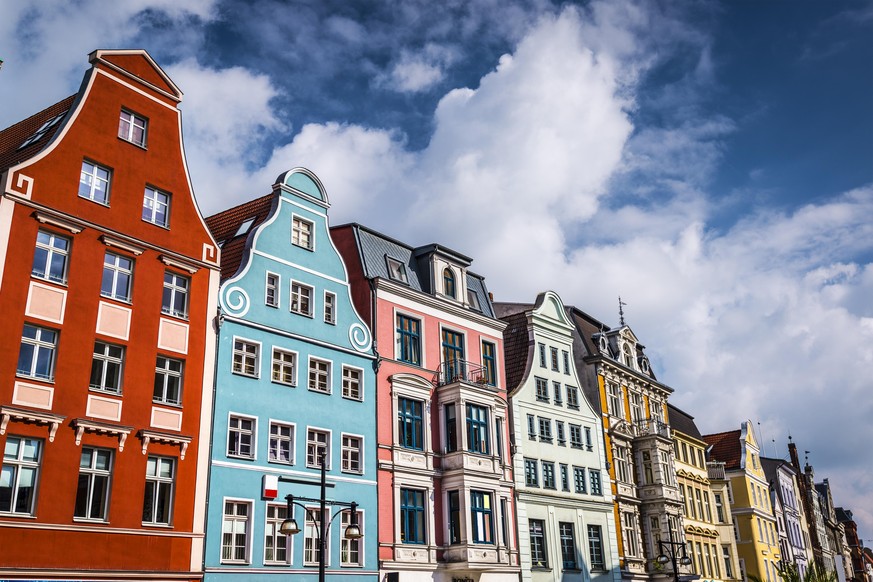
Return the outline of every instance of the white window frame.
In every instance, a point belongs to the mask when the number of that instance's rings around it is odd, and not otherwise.
[[[119,120],[119,132],[118,137],[142,148],[146,148],[148,132],[148,119],[132,112],[126,109],[121,109]],[[134,134],[134,128],[139,128],[143,131],[141,140],[136,140]],[[122,123],[128,125],[126,130],[122,135]]]
[[[165,296],[162,294],[162,304],[161,313],[182,319],[188,319],[188,312],[190,293],[190,286],[191,282],[190,278],[169,270],[165,270],[163,286],[164,291],[169,290],[170,294],[169,299],[169,306],[164,303]],[[174,306],[178,295],[184,297],[183,308],[181,312],[175,310]],[[167,276],[171,276],[171,281],[167,281]],[[184,286],[178,283],[184,281]]]
[[[348,399],[358,401],[363,401],[364,397],[364,370],[361,368],[344,364],[342,366],[342,397]],[[356,397],[347,393],[347,386],[349,383],[346,374],[347,371],[353,371],[358,373],[357,383],[358,391],[358,396]]]
[[[151,224],[164,228],[169,228],[172,194],[151,186],[146,186],[144,191],[142,220]],[[163,208],[163,220],[159,220],[160,208]]]
[[[347,509],[342,512],[340,518],[340,524],[341,528],[340,533],[341,546],[340,551],[340,567],[363,567],[365,562],[365,550],[366,544],[363,543],[363,539],[349,539],[345,537],[344,533],[351,522],[351,511]],[[361,532],[364,533],[364,510],[357,508],[358,520],[357,524]],[[352,546],[357,547],[358,560],[354,562],[347,560]]]
[[[306,467],[311,468],[320,469],[320,465],[317,464],[317,458],[310,462],[310,444],[315,444],[317,447],[323,444],[318,441],[310,439],[310,432],[326,435],[326,442],[323,443],[326,451],[325,458],[326,470],[330,470],[332,461],[332,453],[331,449],[332,441],[332,430],[324,428],[312,426],[307,426],[306,441]]]
[[[274,346],[273,345],[271,361],[271,382],[288,386],[297,386],[298,382],[299,366],[299,359],[298,352]],[[293,371],[292,378],[290,382],[285,381],[276,377],[277,365],[282,369],[286,368],[290,365]],[[283,360],[277,358],[277,353],[287,356],[291,356],[291,360],[290,364]],[[279,378],[284,378],[286,374],[282,374]]]
[[[281,275],[268,271],[265,275],[265,293],[264,300],[266,306],[277,308],[281,305]],[[270,294],[271,290],[273,294],[273,302],[270,301]],[[271,284],[271,277],[275,278],[275,284]]]
[[[12,467],[12,473],[10,485],[9,511],[0,511],[0,515],[34,515],[36,503],[44,444],[44,440],[21,435],[8,435],[4,448],[2,463],[3,468]],[[21,490],[21,476],[22,470],[32,471],[33,476],[28,506],[24,512],[16,511],[16,506]],[[27,441],[36,442],[36,461],[24,458]],[[18,453],[13,457],[7,456],[6,449],[14,438],[18,440]]]
[[[228,458],[233,458],[253,460],[257,458],[257,431],[258,417],[237,413],[232,411],[228,413],[227,438],[225,453]],[[239,452],[239,445],[236,452],[232,454],[231,450],[232,434],[235,433],[242,435],[247,433],[251,435],[250,454],[247,455]],[[248,432],[241,428],[231,426],[233,419],[248,420],[253,424]]]
[[[321,538],[325,543],[324,547],[319,548],[321,552],[325,552],[325,565],[330,566],[330,548],[331,536],[320,536],[322,528],[325,527],[325,523],[330,517],[330,508],[325,508],[325,515],[320,516],[317,528],[314,521],[311,517],[319,515],[320,510],[318,506],[306,506],[304,513],[304,532],[303,560],[304,566],[318,566],[319,562],[315,553],[314,544]],[[312,549],[307,548],[308,542],[312,542]],[[311,554],[314,559],[307,559]]]
[[[280,420],[270,419],[268,433],[268,462],[287,465],[295,465],[296,432],[296,424]],[[278,441],[289,442],[288,448],[289,460],[283,460],[273,455],[274,448],[273,445],[274,438]],[[274,435],[273,430],[274,425],[275,426],[289,429],[290,436],[280,435]]]
[[[282,523],[287,517],[287,508],[285,504],[272,502],[266,502],[264,511],[265,521],[264,565],[293,564],[293,539],[287,535],[281,534],[279,530]],[[276,541],[285,537],[285,546],[286,560],[275,560],[277,549]],[[274,559],[267,559],[268,542],[267,538],[271,540]],[[276,516],[271,518],[269,514],[271,508],[276,509]]]
[[[173,520],[175,492],[175,480],[177,473],[177,468],[178,464],[175,458],[155,455],[149,455],[147,462],[146,477],[146,490],[144,496],[144,505],[145,500],[148,495],[148,485],[152,484],[151,506],[152,512],[152,519],[149,520],[143,519],[143,525],[171,525]],[[165,487],[169,487],[169,506],[166,511],[167,511],[166,521],[158,521],[156,508],[162,491]],[[163,462],[169,462],[171,469],[171,477],[166,477],[160,475],[160,468]],[[154,459],[155,463],[156,474],[150,474],[148,462]]]
[[[22,332],[19,355],[19,362],[21,358],[21,348],[26,344],[33,347],[33,351],[30,360],[29,370],[22,370],[16,367],[16,376],[25,377],[50,382],[54,382],[54,375],[59,337],[59,331],[25,322]],[[48,350],[51,355],[48,374],[44,376],[37,374],[37,365],[39,361],[39,353],[44,350]],[[35,338],[29,338],[24,336],[24,331],[26,327],[34,328],[37,332]],[[47,332],[54,335],[53,341],[42,340],[43,332]]]
[[[224,552],[225,546],[222,532],[220,551],[220,563],[225,564],[249,564],[251,561],[251,551],[253,539],[253,533],[252,528],[254,521],[253,517],[254,505],[254,500],[249,499],[224,497],[222,500],[222,531],[223,533],[225,523],[230,516],[232,523],[245,523],[245,545],[244,549],[245,555],[244,559],[230,558],[224,558]],[[246,505],[248,509],[244,518],[235,513],[229,516],[226,512],[228,502],[237,505]],[[234,542],[230,547],[232,551],[237,547]]]
[[[323,305],[324,323],[331,325],[336,325],[337,321],[337,296],[335,293],[325,290],[323,300]]]
[[[172,358],[158,354],[155,367],[156,383],[157,383],[158,376],[162,376],[162,392],[161,397],[153,393],[153,402],[157,403],[175,405],[181,405],[184,380],[184,361]],[[178,397],[175,401],[168,398],[167,395],[170,378],[178,378]],[[178,373],[169,366],[172,362],[179,363],[179,368]],[[166,363],[165,367],[160,367],[159,362],[162,358]]]
[[[72,243],[71,239],[47,230],[40,229],[36,239],[34,253],[34,265],[32,263],[31,276],[43,280],[53,283],[62,285],[66,285],[70,254]],[[63,268],[60,277],[56,278],[52,276],[52,270],[53,258],[56,256],[63,256]],[[36,263],[36,253],[38,249],[43,249],[46,253],[45,261],[38,270]],[[66,249],[60,249],[54,244],[56,240],[62,240],[66,242]],[[40,242],[40,235],[44,235],[48,237],[48,241]]]
[[[364,443],[364,436],[351,433],[341,433],[341,473],[347,473],[361,475],[364,473],[364,452],[365,448]],[[347,452],[351,453],[357,451],[358,459],[358,469],[356,470],[350,469],[346,467],[346,462]],[[349,438],[358,439],[359,445],[356,450],[354,447],[347,447],[345,442],[347,437]]]
[[[82,163],[78,194],[79,197],[105,206],[109,206],[109,201],[112,171],[108,168],[86,159]],[[101,192],[101,184],[105,199],[102,200],[95,197],[95,192]],[[86,196],[83,192],[83,184],[89,189]],[[101,176],[99,172],[105,172],[105,177]]]
[[[121,302],[130,303],[132,294],[133,284],[133,274],[135,266],[135,262],[133,258],[107,251],[104,256],[103,268],[101,274],[108,269],[112,272],[112,283],[111,290],[104,292],[101,285],[101,296],[109,298]],[[128,275],[128,290],[125,296],[120,295],[117,289],[119,274],[124,274]],[[130,269],[122,267],[119,263],[120,259],[130,261]],[[110,257],[113,259],[112,263],[106,262]]]
[[[307,388],[311,391],[323,394],[332,394],[333,366],[333,361],[312,356],[309,356],[307,366]],[[313,366],[314,362],[316,364],[327,364],[326,379],[326,390],[322,390],[314,387],[312,382]],[[319,377],[321,376],[321,370],[315,370]]]
[[[93,375],[95,365],[100,361],[101,371],[101,376],[98,385],[91,384],[89,379],[89,389],[115,395],[121,395],[123,392],[123,386],[125,354],[126,351],[124,346],[101,341],[95,341],[92,357],[92,361],[91,374]],[[113,388],[107,387],[108,369],[110,364],[114,364],[118,366],[117,381],[117,387]],[[114,348],[120,350],[120,356],[115,356],[108,353]],[[98,346],[102,346],[102,350],[98,352]]]
[[[389,277],[392,280],[400,282],[408,285],[409,283],[406,265],[400,261],[392,257],[386,255],[386,261]]]
[[[305,218],[297,214],[292,214],[292,228],[291,239],[292,245],[311,251],[315,251],[315,226],[314,222]],[[308,241],[303,241],[301,237],[306,233],[308,236]],[[303,232],[304,225],[309,227],[308,233]]]
[[[108,521],[108,516],[110,503],[112,484],[112,476],[115,458],[115,451],[107,448],[88,446],[82,446],[82,456],[87,448],[92,451],[92,460],[89,467],[81,467],[81,455],[78,476],[84,474],[88,475],[88,489],[87,498],[85,502],[86,508],[86,514],[90,513],[90,509],[93,501],[95,477],[106,477],[106,485],[104,490],[103,509],[103,516],[95,517],[89,515],[81,516],[74,516],[74,521],[92,521],[104,522]],[[94,461],[97,457],[98,452],[109,452],[109,469],[98,469],[94,467]]]
[[[290,285],[291,300],[290,301],[289,310],[293,313],[307,317],[313,317],[314,309],[314,287],[305,284],[299,281],[291,280]],[[303,293],[305,289],[308,293],[308,310],[301,309]]]
[[[234,336],[233,339],[232,364],[231,368],[233,374],[254,378],[259,378],[260,374],[260,357],[262,345],[261,342],[256,341],[242,337]],[[246,344],[255,348],[254,355],[254,373],[246,373],[245,360],[253,355],[244,348]],[[237,342],[244,344],[241,348],[237,348]],[[238,367],[237,356],[241,357]]]

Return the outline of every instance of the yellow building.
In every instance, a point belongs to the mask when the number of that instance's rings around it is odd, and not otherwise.
[[[739,430],[703,436],[704,441],[711,446],[710,455],[711,460],[724,463],[725,474],[729,483],[728,491],[735,531],[736,543],[742,577],[755,576],[765,582],[778,582],[777,565],[781,558],[775,517],[770,502],[769,488],[760,459],[758,443],[750,421],[744,421]]]

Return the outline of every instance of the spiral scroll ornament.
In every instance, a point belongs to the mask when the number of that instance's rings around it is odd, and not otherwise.
[[[369,350],[371,345],[371,339],[370,334],[366,327],[358,323],[352,324],[349,329],[349,338],[355,350],[361,352],[365,352]]]
[[[238,286],[234,286],[227,289],[224,295],[223,306],[228,314],[233,316],[242,317],[248,312],[250,305],[250,299],[245,290]]]

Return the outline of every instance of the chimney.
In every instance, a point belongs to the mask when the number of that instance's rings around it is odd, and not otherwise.
[[[797,472],[800,473],[799,459],[796,446],[794,442],[789,442],[788,446],[791,462]]]

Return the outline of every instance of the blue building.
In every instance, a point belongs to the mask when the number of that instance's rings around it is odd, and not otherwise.
[[[325,569],[329,578],[378,580],[374,358],[371,333],[352,305],[346,268],[328,233],[328,197],[318,178],[306,169],[296,168],[279,176],[271,194],[209,217],[206,222],[222,248],[222,280],[219,299],[217,366],[205,556],[205,580],[257,580],[284,575],[300,581],[317,580],[321,550],[320,485],[322,459],[326,466]],[[288,518],[286,496],[294,495],[293,515],[300,532],[287,536],[279,530]],[[348,539],[346,529],[356,521],[344,503],[356,502],[361,539]]]

